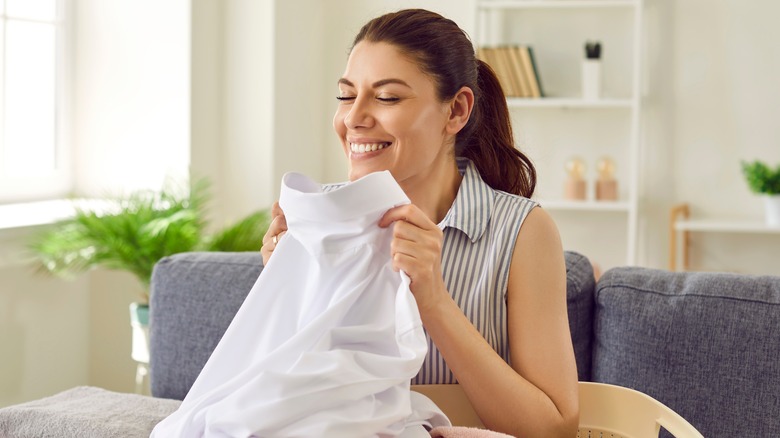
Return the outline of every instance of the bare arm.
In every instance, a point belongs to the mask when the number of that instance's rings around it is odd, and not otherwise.
[[[490,429],[524,437],[575,436],[578,420],[577,375],[566,310],[565,291],[565,266],[561,244],[556,227],[546,212],[537,208],[529,214],[518,236],[510,269],[508,292],[508,327],[512,366],[508,365],[490,346],[457,306],[445,289],[442,281],[431,280],[438,274],[440,279],[440,267],[434,264],[429,274],[424,267],[430,262],[422,250],[411,251],[412,241],[420,239],[420,246],[435,250],[431,237],[436,233],[423,224],[420,231],[396,230],[397,237],[404,242],[400,258],[394,253],[394,261],[411,276],[413,288],[426,329],[463,388],[483,422]],[[418,221],[413,212],[405,211],[394,216],[402,223]],[[423,280],[415,284],[415,277]],[[428,238],[419,237],[428,232]]]

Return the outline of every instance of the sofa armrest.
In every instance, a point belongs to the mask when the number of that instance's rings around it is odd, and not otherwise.
[[[593,268],[589,259],[579,253],[571,251],[565,251],[567,286],[567,307],[568,317],[577,366],[578,377],[579,381],[591,381],[593,323],[595,281]]]
[[[194,252],[177,254],[163,259],[155,266],[152,278],[150,312],[150,373],[151,391],[153,396],[182,400],[187,393],[243,302],[262,270],[262,259],[259,252],[226,253],[222,252]]]

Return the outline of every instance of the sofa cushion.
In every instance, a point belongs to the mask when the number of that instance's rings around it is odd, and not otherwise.
[[[593,318],[595,279],[592,265],[588,259],[581,254],[571,251],[565,251],[567,283],[567,307],[570,330],[575,353],[579,381],[591,381]]]
[[[182,400],[187,393],[243,302],[262,269],[262,259],[259,252],[228,253],[223,252],[194,252],[178,254],[162,259],[155,267],[152,280],[150,311],[150,375],[151,391],[154,396]]]
[[[630,387],[646,393],[662,402],[691,422],[705,436],[780,436],[780,341],[780,277],[713,273],[679,273],[635,267],[613,268],[603,275],[596,288],[595,335],[593,358],[593,380]]]

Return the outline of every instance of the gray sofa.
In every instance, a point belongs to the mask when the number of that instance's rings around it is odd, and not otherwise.
[[[608,271],[595,284],[591,263],[579,253],[566,252],[568,313],[580,380],[610,383],[632,388],[651,395],[679,413],[708,437],[780,437],[780,277],[709,273],[678,273],[634,267],[615,268]],[[184,253],[164,259],[157,264],[152,281],[151,326],[151,390],[155,397],[183,399],[262,269],[260,253]]]

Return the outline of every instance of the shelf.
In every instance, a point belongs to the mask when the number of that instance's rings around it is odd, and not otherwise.
[[[698,220],[679,220],[674,223],[674,227],[676,231],[709,232],[736,233],[751,233],[780,234],[780,227],[773,227],[766,224],[765,222],[756,220],[752,221],[746,220],[713,220],[700,219]]]
[[[639,0],[482,0],[478,2],[478,8],[486,10],[495,9],[519,9],[542,8],[602,8],[625,7],[634,7],[639,5]]]
[[[638,252],[640,187],[638,180],[641,168],[642,83],[644,40],[643,22],[644,0],[475,0],[475,47],[534,46],[534,56],[539,53],[545,68],[555,70],[555,75],[546,80],[543,71],[540,77],[547,95],[539,98],[507,97],[506,101],[513,123],[520,123],[523,127],[518,143],[527,146],[540,175],[549,176],[559,173],[560,162],[565,156],[603,154],[620,156],[624,192],[617,201],[598,201],[589,190],[586,201],[564,200],[564,190],[554,190],[554,183],[535,201],[561,221],[561,235],[566,235],[566,246],[579,248],[597,258],[610,261],[608,265],[635,264]],[[585,54],[574,50],[583,41],[599,37],[610,47],[615,46],[619,55],[616,62],[605,69],[606,92],[595,98],[585,99],[581,87],[581,71],[577,67]],[[608,224],[609,245],[603,245],[604,236],[590,231],[590,224]],[[516,79],[504,58],[505,82]],[[625,242],[625,259],[615,250]],[[518,87],[510,86],[516,96]],[[502,67],[502,59],[495,60]],[[509,63],[516,62],[510,55]]]
[[[589,100],[578,98],[527,98],[511,97],[507,99],[508,108],[554,108],[563,109],[572,108],[587,109],[610,108],[621,108],[630,109],[634,107],[635,103],[634,99],[607,99]]]
[[[679,204],[672,207],[670,214],[670,261],[669,270],[677,270],[677,258],[681,247],[682,269],[689,270],[689,256],[688,249],[690,245],[690,232],[730,233],[773,234],[780,234],[780,226],[768,226],[765,221],[757,220],[725,219],[690,219],[690,209],[688,204]],[[678,233],[682,238],[682,243],[678,243]]]
[[[620,201],[577,201],[565,200],[543,199],[536,199],[544,209],[553,210],[587,211],[618,212],[628,212],[630,208],[630,204],[628,202]]]

